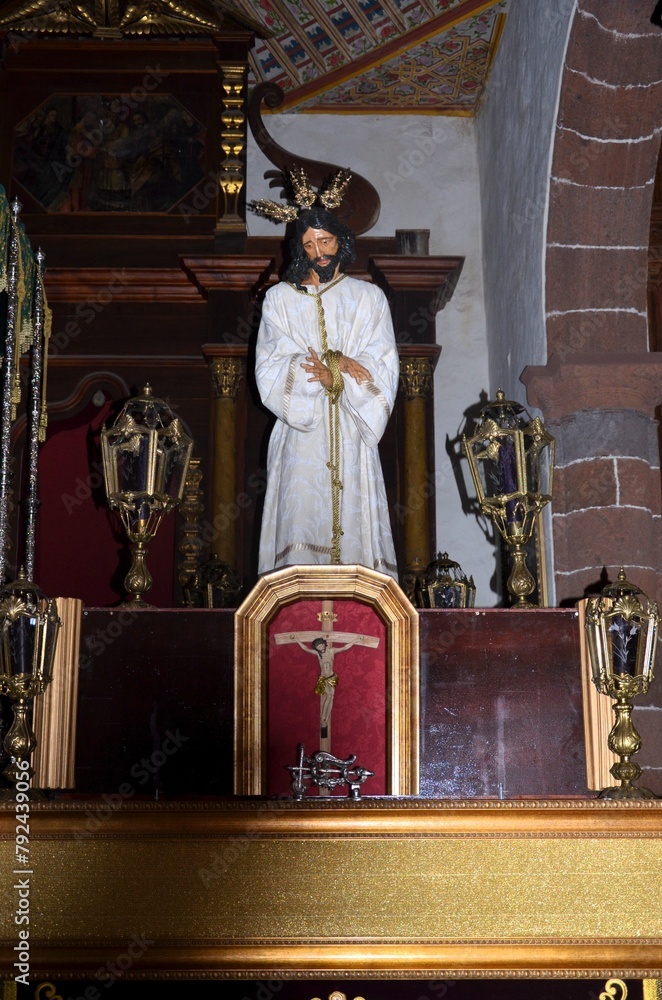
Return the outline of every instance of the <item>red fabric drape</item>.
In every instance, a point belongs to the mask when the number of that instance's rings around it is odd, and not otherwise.
[[[35,580],[48,596],[78,597],[88,606],[106,607],[116,605],[124,598],[123,579],[129,567],[128,543],[117,514],[111,513],[105,500],[99,432],[104,423],[112,423],[117,404],[109,400],[101,408],[89,403],[82,411],[67,420],[51,422],[39,456],[39,490],[42,503],[38,516],[35,561]],[[147,601],[159,607],[172,607],[173,588],[175,514],[163,519],[156,537],[148,547],[147,564],[155,584],[145,597]]]
[[[357,645],[335,655],[334,667],[339,679],[335,691],[331,722],[331,753],[344,759],[355,753],[357,764],[375,772],[375,776],[366,780],[362,790],[365,794],[386,794],[387,693],[386,688],[386,628],[374,610],[355,601],[336,600],[333,607],[338,619],[333,624],[333,631],[378,637],[380,646],[373,648]],[[322,601],[300,601],[281,609],[269,627],[268,684],[268,793],[272,795],[289,792],[291,777],[285,766],[296,763],[296,751],[298,743],[304,743],[307,757],[319,749],[320,697],[313,692],[319,675],[319,661],[316,654],[304,651],[294,641],[278,646],[273,637],[280,633],[321,630],[318,614],[322,609]],[[343,786],[336,794],[347,794],[347,788]]]

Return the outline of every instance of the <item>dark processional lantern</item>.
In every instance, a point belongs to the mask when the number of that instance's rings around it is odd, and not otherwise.
[[[21,206],[16,200],[9,206],[4,189],[0,188],[0,290],[6,291],[5,338],[2,365],[2,408],[0,434],[0,640],[0,693],[12,701],[13,721],[4,739],[3,748],[9,760],[2,773],[14,786],[0,791],[0,798],[11,799],[24,792],[34,799],[42,794],[29,787],[34,772],[29,759],[37,743],[31,725],[31,702],[51,681],[58,630],[61,625],[54,600],[47,599],[33,580],[36,521],[38,509],[38,446],[45,436],[46,416],[45,394],[47,346],[50,329],[50,313],[45,296],[43,278],[44,256],[41,251],[33,252],[20,217]],[[29,358],[29,383],[26,403],[28,435],[27,448],[27,491],[24,501],[24,551],[17,577],[12,583],[6,583],[9,534],[10,495],[12,483],[11,431],[22,399],[21,357]]]
[[[110,508],[118,511],[132,548],[132,563],[124,582],[129,598],[128,603],[135,608],[148,607],[142,595],[150,589],[153,581],[145,562],[147,543],[154,538],[162,518],[181,502],[194,441],[184,431],[181,423],[164,400],[154,396],[150,385],[145,385],[142,393],[128,400],[113,425],[101,431],[103,466],[107,497]]]
[[[462,436],[462,449],[468,460],[481,512],[491,518],[511,552],[513,567],[507,583],[508,589],[515,599],[514,608],[534,607],[525,599],[535,590],[535,581],[527,568],[524,547],[532,537],[538,515],[545,505],[551,501],[554,460],[554,440],[538,417],[532,418],[521,404],[507,399],[499,388],[496,399],[482,408],[478,426],[471,437]]]
[[[428,608],[474,608],[476,590],[473,577],[467,578],[458,563],[448,557],[447,552],[437,554],[437,558],[429,565],[420,582],[420,589],[421,599],[418,605]]]
[[[632,700],[636,695],[646,693],[652,681],[659,623],[658,607],[636,586],[628,581],[621,567],[617,582],[606,586],[599,597],[589,598],[586,608],[585,628],[593,681],[598,691],[614,699],[615,722],[607,740],[609,749],[621,759],[611,767],[611,773],[621,784],[602,790],[598,797],[612,799],[649,799],[657,797],[648,789],[633,785],[643,772],[639,764],[629,759],[641,748],[641,739],[631,722]]]

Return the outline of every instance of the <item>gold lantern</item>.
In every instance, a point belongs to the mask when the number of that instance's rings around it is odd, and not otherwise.
[[[645,799],[657,797],[649,790],[632,784],[642,775],[641,767],[630,759],[641,748],[641,739],[631,721],[632,699],[639,694],[645,694],[652,682],[659,621],[658,607],[647,598],[639,588],[629,582],[622,567],[617,582],[604,588],[600,596],[587,600],[585,628],[593,679],[598,691],[614,699],[615,723],[608,738],[608,748],[622,759],[611,767],[611,773],[621,784],[602,790],[598,797],[613,799]]]
[[[4,588],[0,594],[0,694],[8,696],[12,703],[13,720],[2,745],[11,762],[3,771],[4,776],[16,786],[23,782],[29,783],[34,773],[30,763],[30,757],[36,745],[36,739],[30,723],[30,701],[43,692],[52,679],[53,666],[58,630],[61,625],[55,601],[47,599],[36,585],[27,580],[22,570],[17,580]],[[1,798],[13,798],[17,792],[16,787],[3,791]],[[39,791],[31,789],[29,793],[31,798],[43,797]]]
[[[503,391],[498,389],[496,400],[483,407],[477,429],[471,437],[462,436],[462,449],[468,460],[481,512],[490,516],[511,552],[513,567],[507,583],[508,589],[516,600],[513,605],[516,609],[533,607],[526,599],[535,590],[535,581],[527,568],[524,547],[532,537],[537,516],[545,505],[551,501],[554,458],[554,440],[538,417],[532,418],[521,404],[506,399]]]
[[[421,584],[422,606],[429,608],[470,608],[474,606],[476,589],[472,576],[468,580],[459,564],[449,558],[448,553],[438,553],[437,559],[430,564],[422,577]]]
[[[132,564],[124,582],[133,607],[146,607],[143,596],[150,588],[153,581],[145,562],[147,543],[153,539],[163,516],[178,505],[182,498],[193,442],[185,433],[179,420],[165,401],[154,396],[150,385],[145,385],[142,394],[128,400],[112,427],[102,429],[101,438],[104,476],[107,496],[110,507],[118,510],[128,538],[132,545]]]

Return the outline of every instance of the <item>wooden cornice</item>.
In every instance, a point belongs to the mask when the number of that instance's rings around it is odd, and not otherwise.
[[[200,303],[200,293],[181,270],[174,268],[47,268],[45,275],[45,286],[49,303],[96,301],[105,305],[112,301],[133,302]]]
[[[208,364],[219,358],[225,358],[229,359],[236,358],[243,359],[247,357],[248,351],[248,347],[246,343],[238,344],[234,344],[208,343],[201,346],[201,351],[204,358]]]
[[[263,256],[237,255],[218,255],[216,256],[193,256],[180,258],[183,269],[189,280],[206,296],[211,292],[226,291],[239,291],[256,293],[269,283],[275,267],[275,259]]]
[[[387,294],[395,292],[430,292],[434,311],[439,311],[451,298],[463,266],[465,257],[381,255],[372,257],[369,262],[369,269],[376,283],[380,285]]]

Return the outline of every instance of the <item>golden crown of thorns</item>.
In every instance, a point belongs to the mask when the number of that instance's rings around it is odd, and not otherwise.
[[[296,219],[302,210],[311,208],[316,202],[329,210],[337,208],[341,203],[347,187],[351,179],[351,171],[344,169],[338,170],[317,192],[312,186],[303,169],[299,167],[295,167],[287,172],[293,193],[293,204],[284,204],[265,199],[261,199],[251,202],[250,207],[256,213],[277,222],[290,222]]]

